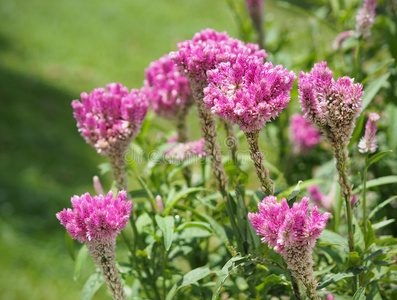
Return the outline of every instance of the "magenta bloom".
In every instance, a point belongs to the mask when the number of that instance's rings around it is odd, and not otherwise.
[[[262,237],[262,242],[267,243],[282,255],[286,253],[287,249],[291,249],[303,245],[307,245],[313,248],[317,239],[325,227],[330,213],[320,214],[314,204],[309,215],[309,205],[310,199],[307,197],[303,197],[301,203],[295,202],[292,208],[289,207],[285,198],[281,199],[279,204],[275,196],[267,196],[258,205],[259,213],[249,213],[248,216],[251,223],[257,234]]]
[[[100,195],[91,197],[89,193],[83,194],[81,197],[75,196],[71,198],[73,209],[68,208],[56,214],[57,218],[66,229],[72,238],[81,242],[97,240],[102,241],[113,240],[127,224],[132,208],[132,200],[126,201],[128,194],[124,191],[120,191],[115,199],[111,190],[106,196]]]
[[[220,62],[229,62],[233,64],[237,58],[238,53],[239,54],[253,55],[259,57],[266,58],[268,54],[263,50],[259,50],[258,45],[252,44],[247,44],[237,39],[230,38],[226,32],[219,33],[212,29],[206,29],[196,34],[193,39],[178,43],[179,50],[176,52],[171,52],[170,57],[186,74],[191,79],[197,82],[199,82],[206,79],[206,73],[207,71],[215,68]]]
[[[171,61],[168,55],[165,55],[156,61],[151,63],[145,71],[146,78],[144,82],[144,86],[143,90],[147,98],[150,100],[154,113],[162,117],[169,119],[174,119],[179,116],[185,115],[194,102],[189,85],[189,81],[178,70],[175,62]]]
[[[371,34],[370,30],[374,23],[375,15],[376,17],[375,11],[377,4],[377,0],[364,0],[364,3],[363,8],[360,9],[356,17],[356,33],[357,37],[365,37],[363,38],[370,36]]]
[[[355,124],[355,120],[360,113],[360,109],[362,101],[361,97],[363,94],[362,89],[362,85],[358,83],[354,84],[352,79],[346,76],[339,78],[336,82],[333,78],[333,72],[327,67],[327,63],[323,61],[322,63],[316,63],[310,73],[299,72],[299,81],[300,104],[306,120],[319,127],[325,132],[331,143],[337,143],[341,146],[345,147],[351,137]]]
[[[206,151],[205,150],[205,139],[201,139],[196,141],[185,143],[180,143],[166,151],[164,155],[165,155],[166,160],[172,163],[179,163],[189,159],[189,158],[194,157],[198,157],[202,158],[207,156],[208,155]]]
[[[243,132],[249,132],[258,131],[262,129],[265,123],[278,116],[282,109],[286,107],[290,100],[290,91],[296,76],[293,72],[283,68],[281,65],[274,67],[271,62],[263,63],[263,59],[254,56],[238,55],[237,59],[235,63],[220,63],[216,69],[207,72],[209,86],[204,89],[204,101],[207,107],[211,108],[211,111],[229,120],[230,122],[238,124]]]
[[[359,151],[359,152],[364,153],[374,153],[378,147],[376,138],[377,126],[377,122],[380,118],[379,114],[375,113],[369,113],[369,118],[366,124],[364,137],[362,137],[358,145]]]
[[[309,122],[307,122],[301,114],[294,114],[290,119],[290,140],[293,147],[295,153],[309,153],[321,140],[321,135],[318,129],[314,128]]]
[[[81,94],[81,101],[75,100],[71,103],[74,110],[74,116],[77,121],[77,126],[82,135],[88,143],[96,148],[99,154],[107,154],[110,148],[121,141],[126,145],[139,134],[141,126],[148,110],[149,103],[137,89],[133,89],[130,93],[127,88],[118,83],[107,84],[108,92],[103,88],[94,89],[90,94],[84,93]]]

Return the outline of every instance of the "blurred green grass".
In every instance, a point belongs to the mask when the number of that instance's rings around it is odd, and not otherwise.
[[[106,160],[95,153],[78,134],[70,105],[71,100],[77,98],[82,91],[89,91],[110,82],[120,82],[130,88],[139,88],[142,84],[145,69],[150,62],[171,51],[176,49],[176,42],[191,38],[196,31],[209,27],[235,35],[236,29],[225,4],[221,1],[198,0],[105,1],[46,1],[42,0],[28,1],[1,0],[0,5],[0,128],[1,134],[0,171],[0,299],[78,299],[84,281],[73,282],[73,262],[67,255],[63,240],[64,231],[55,217],[55,213],[70,205],[70,196],[92,190],[91,183],[92,177],[98,173],[97,164]],[[102,289],[94,298],[107,299],[106,289]]]

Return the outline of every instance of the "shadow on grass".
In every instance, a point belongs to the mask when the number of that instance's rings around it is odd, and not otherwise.
[[[101,159],[92,148],[87,145],[78,133],[70,104],[71,100],[77,97],[37,79],[5,69],[0,65],[0,149],[0,216],[28,234],[51,231],[60,225],[54,214],[66,206],[70,206],[70,197],[75,194],[84,193],[91,184],[92,177],[97,171],[96,165]]]

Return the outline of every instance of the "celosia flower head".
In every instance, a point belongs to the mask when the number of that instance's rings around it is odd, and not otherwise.
[[[205,150],[205,139],[201,139],[196,141],[185,143],[180,143],[166,151],[164,155],[166,160],[172,163],[177,162],[179,163],[184,161],[192,157],[198,157],[202,158],[207,156],[208,155],[206,151]]]
[[[168,55],[165,55],[158,60],[151,63],[145,71],[144,91],[145,95],[150,101],[154,113],[162,117],[170,119],[186,114],[188,110],[194,102],[193,100],[192,93],[189,86],[189,81],[178,70],[175,62],[171,61]]]
[[[296,76],[293,72],[285,69],[280,65],[274,67],[271,62],[263,63],[263,59],[258,57],[241,54],[238,55],[235,63],[228,62],[219,64],[216,69],[207,72],[209,86],[204,89],[204,101],[207,107],[211,108],[212,112],[229,120],[230,122],[238,124],[243,132],[249,132],[258,131],[262,129],[265,123],[276,117],[286,107],[290,100],[290,91]]]
[[[100,195],[91,197],[89,193],[84,194],[81,196],[75,196],[71,198],[73,209],[68,208],[56,214],[57,218],[66,229],[72,238],[82,242],[96,240],[104,241],[115,238],[127,224],[132,208],[132,200],[126,201],[128,194],[124,191],[120,191],[115,199],[111,190],[106,196]]]
[[[376,16],[375,11],[377,4],[377,0],[364,0],[364,3],[363,8],[360,9],[356,17],[356,36],[359,37],[365,37],[363,38],[370,36],[371,32],[370,32],[372,25],[373,27],[375,16]]]
[[[212,29],[207,29],[197,33],[196,33],[193,39],[178,43],[179,50],[176,52],[171,52],[170,57],[189,78],[197,82],[206,80],[206,73],[207,71],[215,68],[220,62],[230,62],[233,64],[237,58],[238,53],[239,54],[253,55],[259,57],[266,58],[268,54],[263,50],[259,50],[259,46],[254,44],[247,44],[237,39],[230,38],[226,32],[219,33]]]
[[[284,197],[278,204],[276,196],[267,196],[258,205],[259,213],[249,213],[248,217],[257,234],[262,237],[262,242],[267,243],[278,253],[283,254],[287,249],[300,248],[301,245],[306,245],[313,248],[317,239],[325,227],[330,214],[326,213],[323,214],[319,213],[317,207],[313,205],[309,214],[309,204],[310,200],[307,196],[302,198],[301,203],[295,202],[290,209],[286,200]]]
[[[71,103],[74,111],[74,116],[77,121],[77,127],[86,141],[97,149],[98,153],[107,154],[110,148],[119,141],[130,141],[138,135],[142,124],[147,112],[149,104],[140,91],[134,88],[130,93],[127,88],[118,83],[107,84],[107,91],[103,88],[94,89],[90,94],[84,93],[81,94],[81,101],[75,100]]]
[[[345,145],[350,140],[355,124],[355,120],[360,113],[360,109],[362,101],[361,97],[363,94],[362,89],[362,85],[358,83],[354,83],[353,79],[346,76],[339,78],[336,82],[333,78],[333,72],[327,67],[327,63],[323,61],[324,62],[315,64],[310,73],[305,73],[301,71],[299,75],[299,97],[301,106],[305,119],[324,130],[331,142],[338,143]]]
[[[365,134],[361,139],[358,145],[359,151],[359,152],[364,153],[374,153],[378,147],[376,137],[377,126],[377,122],[380,118],[379,114],[375,113],[369,113],[369,118],[366,124],[365,130]]]
[[[318,129],[314,128],[308,121],[307,122],[301,114],[294,114],[290,119],[290,140],[293,147],[295,153],[307,153],[311,151],[321,140],[321,135]]]

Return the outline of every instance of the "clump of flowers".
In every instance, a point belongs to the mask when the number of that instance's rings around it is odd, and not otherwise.
[[[377,126],[377,122],[380,118],[379,114],[375,113],[369,113],[369,118],[366,124],[364,136],[361,139],[358,145],[358,151],[362,153],[374,153],[378,147],[376,137]]]
[[[347,211],[349,238],[349,245],[350,251],[354,251],[353,226],[351,207],[352,193],[352,186],[348,179],[348,153],[347,146],[352,135],[355,125],[355,121],[359,114],[362,103],[362,85],[358,83],[354,83],[353,79],[346,76],[339,78],[336,82],[333,78],[333,72],[327,67],[327,63],[323,61],[324,62],[315,64],[310,73],[300,72],[299,79],[299,97],[301,106],[305,119],[321,129],[330,143],[336,160],[336,166],[339,176],[339,182],[342,194],[345,200]]]
[[[91,197],[89,193],[84,194],[81,196],[75,196],[71,199],[73,210],[69,208],[57,213],[56,216],[61,223],[66,229],[72,238],[77,240],[82,243],[85,242],[90,254],[97,265],[100,269],[107,285],[112,294],[113,299],[126,299],[122,285],[115,262],[116,255],[115,251],[116,245],[116,237],[127,224],[132,208],[132,201],[126,201],[127,195],[125,191],[120,191],[115,199],[111,190],[106,196],[100,195]]]
[[[292,275],[297,279],[305,286],[307,295],[309,299],[318,299],[316,292],[317,283],[313,275],[313,262],[312,253],[317,239],[326,226],[330,213],[319,214],[317,207],[313,205],[309,214],[309,205],[310,199],[307,197],[303,197],[300,203],[295,202],[290,209],[286,200],[284,197],[278,204],[276,196],[267,196],[258,205],[259,213],[249,213],[248,217],[257,234],[262,237],[262,242],[274,248],[275,251],[281,254],[286,263],[288,268],[292,271]]]
[[[103,88],[94,89],[90,94],[84,93],[81,94],[81,102],[75,99],[72,103],[73,110],[79,131],[86,141],[88,143],[97,149],[98,153],[108,156],[112,164],[114,176],[119,190],[126,189],[127,178],[124,169],[125,164],[123,160],[123,155],[131,141],[139,134],[142,123],[147,113],[149,104],[140,91],[134,88],[130,93],[127,88],[118,83],[107,84],[107,91]]]
[[[363,8],[360,9],[356,17],[356,36],[359,37],[365,37],[363,38],[370,36],[371,34],[370,30],[374,23],[375,15],[376,17],[375,11],[377,4],[377,0],[364,0]]]
[[[306,121],[301,114],[296,114],[290,117],[290,140],[293,147],[293,152],[299,154],[309,153],[321,140],[321,135],[318,129],[313,127],[310,122]]]
[[[165,158],[168,162],[175,163],[175,162],[180,163],[187,160],[192,157],[196,157],[203,158],[207,156],[207,154],[204,148],[205,144],[205,143],[204,139],[200,139],[200,140],[192,142],[184,143],[180,143],[166,151],[164,155],[165,155]]]
[[[154,113],[160,116],[171,120],[175,120],[178,122],[179,136],[182,140],[179,142],[186,142],[188,139],[186,130],[186,117],[189,110],[194,102],[191,90],[190,91],[189,81],[180,72],[174,62],[170,59],[168,55],[165,55],[158,60],[151,63],[145,71],[145,78],[143,90],[146,96],[150,101]]]
[[[283,66],[279,65],[275,67],[269,62],[263,64],[263,58],[259,58],[255,56],[249,56],[240,54],[234,63],[227,62],[219,64],[216,69],[211,70],[207,72],[209,86],[204,89],[204,102],[211,112],[225,118],[231,122],[239,125],[240,129],[246,134],[251,150],[251,157],[255,163],[257,172],[262,184],[264,190],[267,194],[272,193],[273,188],[268,176],[268,172],[264,167],[263,163],[264,159],[258,147],[258,143],[259,133],[266,123],[275,118],[286,107],[290,100],[290,91],[296,76],[293,72],[283,68]]]

